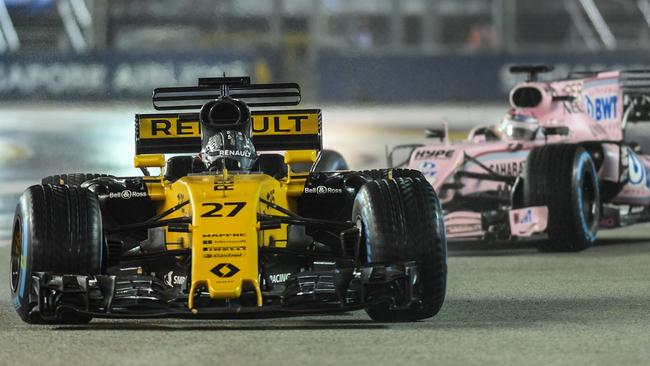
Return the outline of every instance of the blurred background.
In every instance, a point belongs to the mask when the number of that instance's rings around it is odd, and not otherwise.
[[[424,141],[423,129],[447,121],[456,139],[473,125],[498,123],[507,110],[507,91],[518,80],[506,71],[511,64],[546,63],[556,68],[548,77],[562,77],[572,70],[616,68],[642,68],[650,66],[650,0],[193,0],[5,0],[0,2],[0,242],[7,237],[15,201],[22,190],[47,175],[65,172],[139,174],[132,166],[133,146],[133,113],[152,112],[150,97],[154,86],[195,85],[197,77],[251,75],[254,83],[299,81],[303,92],[303,106],[323,108],[326,147],[342,151],[354,169],[386,166],[385,146]]]
[[[307,101],[333,103],[493,102],[502,100],[513,80],[507,72],[507,65],[516,62],[546,62],[556,65],[556,75],[563,76],[571,69],[644,66],[648,63],[647,51],[650,45],[650,0],[266,0],[196,0],[189,2],[169,0],[6,0],[0,7],[0,97],[4,100],[118,101],[145,100],[153,87],[161,85],[192,84],[198,75],[226,74],[230,75],[251,74],[257,82],[295,80],[302,83]]]

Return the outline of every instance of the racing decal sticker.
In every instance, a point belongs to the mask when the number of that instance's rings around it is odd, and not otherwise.
[[[587,95],[586,95],[584,99],[585,103],[585,109],[587,114],[591,117],[598,122],[605,120],[617,119],[618,101],[618,96],[614,95],[598,97],[593,98]]]
[[[234,265],[230,263],[220,263],[211,269],[212,273],[221,278],[228,278],[233,276],[240,271],[240,269]]]
[[[291,274],[292,273],[280,273],[278,274],[272,274],[268,276],[271,281],[272,284],[285,283],[288,278]]]
[[[160,113],[156,114],[136,114],[136,121],[135,135],[136,139],[136,154],[185,153],[198,153],[201,149],[201,131],[198,116],[193,116],[189,114],[167,113]]]
[[[426,161],[424,162],[423,162],[418,165],[418,169],[425,170],[431,170],[436,168],[436,164],[434,162]]]
[[[320,185],[314,188],[305,187],[304,189],[304,193],[309,194],[319,194],[317,195],[326,194],[339,194],[343,192],[343,189],[339,188],[335,188],[327,187],[323,185]]]
[[[505,152],[490,153],[476,157],[478,160],[492,170],[501,175],[516,176],[520,175],[523,171],[524,166],[528,155],[531,151],[525,150],[520,151],[503,153]],[[476,163],[470,161],[465,164],[465,170],[484,172]]]
[[[528,224],[532,222],[532,209],[529,208],[524,215],[520,216],[517,221],[520,224]],[[514,217],[517,218],[517,216]]]
[[[525,159],[520,161],[502,162],[489,164],[489,168],[498,174],[502,175],[511,176],[519,176],[523,172],[523,168],[525,163]]]
[[[164,276],[164,281],[167,286],[171,287],[185,284],[187,277],[188,276],[182,275],[177,275],[173,272],[175,271],[170,271],[165,275]]]
[[[128,200],[132,198],[144,198],[148,197],[148,193],[146,192],[138,191],[124,190],[120,192],[110,192],[109,194],[109,198],[112,199],[121,199]]]
[[[221,179],[217,177],[216,179],[215,177],[214,188],[213,186],[214,191],[227,191],[234,190],[234,182],[232,181],[224,181]]]
[[[414,159],[418,160],[421,159],[434,159],[439,158],[448,159],[453,156],[455,150],[451,149],[434,149],[430,150],[424,149],[420,149],[422,150],[417,150],[415,154]]]
[[[418,163],[418,168],[425,177],[429,177],[431,178],[436,176],[437,172],[436,167],[437,165],[433,162],[428,161],[424,161],[419,164]]]
[[[185,137],[189,138],[196,137],[200,137],[200,128],[198,120],[188,120],[180,119],[177,117],[141,117],[139,120],[139,138],[146,139],[177,138],[181,138]]]
[[[202,243],[204,245],[209,245],[221,243],[242,243],[246,242],[246,233],[217,233],[213,234],[203,234],[203,238]]]
[[[319,133],[319,113],[284,113],[282,114],[254,114],[251,116],[252,122],[252,129],[253,135],[314,135]]]
[[[203,257],[208,259],[211,258],[241,258],[246,256],[246,246],[228,246],[226,247],[203,247],[203,253],[204,251]]]
[[[224,215],[221,211],[225,206],[232,206],[232,208],[225,216],[228,217],[234,217],[246,206],[246,202],[227,202],[223,203],[211,202],[207,202],[202,204],[202,206],[206,207],[207,211],[200,216],[202,217],[211,218],[224,217]]]
[[[628,153],[628,172],[629,183],[634,186],[647,185],[646,178],[646,173],[645,168],[639,160],[634,153]]]
[[[610,121],[616,121],[619,116],[621,106],[620,87],[617,78],[607,78],[603,79],[599,78],[598,79],[586,81],[583,87],[583,100],[585,113],[597,122]]]

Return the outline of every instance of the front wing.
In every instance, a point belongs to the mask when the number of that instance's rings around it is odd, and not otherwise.
[[[357,310],[381,303],[387,303],[393,308],[408,308],[419,303],[419,285],[417,267],[413,261],[399,264],[370,264],[355,268],[338,268],[332,271],[295,273],[287,279],[283,293],[275,298],[271,296],[265,297],[264,306],[247,306],[239,301],[208,305],[209,299],[195,299],[195,303],[204,305],[191,310],[187,307],[187,293],[184,298],[167,287],[154,277],[141,275],[122,277],[106,275],[72,275],[37,272],[32,274],[33,288],[29,301],[35,304],[32,311],[44,319],[63,319],[65,314],[72,312],[86,314],[99,318],[236,318],[292,316]]]

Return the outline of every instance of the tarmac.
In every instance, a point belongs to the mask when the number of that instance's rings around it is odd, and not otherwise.
[[[542,254],[526,243],[450,243],[448,291],[444,307],[435,318],[414,323],[393,324],[372,322],[363,311],[337,315],[258,320],[185,321],[181,320],[94,320],[87,326],[43,326],[22,324],[10,303],[8,242],[14,206],[21,191],[44,176],[60,172],[98,172],[120,174],[138,174],[131,166],[133,150],[133,110],[124,106],[116,108],[92,108],[65,110],[53,107],[35,111],[18,108],[3,110],[0,116],[0,365],[198,365],[219,364],[254,365],[303,364],[328,365],[650,365],[650,223],[602,232],[597,246],[580,253]],[[403,124],[399,129],[386,122],[372,126],[360,122],[354,125],[347,122],[344,107],[330,126],[324,119],[326,146],[337,147],[349,158],[352,169],[383,166],[383,145],[419,141],[423,122]],[[461,107],[456,112],[460,121],[467,111]]]

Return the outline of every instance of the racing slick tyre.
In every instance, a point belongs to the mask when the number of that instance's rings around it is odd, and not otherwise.
[[[107,174],[85,173],[73,173],[71,174],[64,174],[48,176],[42,179],[41,184],[45,185],[47,184],[56,185],[60,185],[79,186],[83,183],[89,180],[102,177],[113,177]]]
[[[532,150],[528,157],[524,172],[523,202],[525,206],[548,206],[548,239],[537,243],[537,247],[540,251],[551,252],[581,251],[590,247],[595,242],[600,216],[600,194],[597,170],[589,153],[579,145],[571,144],[545,145]]]
[[[376,169],[360,171],[359,173],[372,179],[382,179],[405,178],[411,178],[415,179],[418,178],[425,179],[424,175],[420,171],[411,169],[395,168],[389,169]]]
[[[102,226],[99,202],[95,194],[84,188],[60,185],[36,185],[30,187],[23,193],[17,206],[13,226],[11,253],[11,285],[12,301],[21,319],[28,323],[88,323],[92,317],[74,312],[63,312],[58,319],[43,319],[38,312],[32,312],[36,304],[35,289],[33,288],[31,274],[35,272],[49,272],[61,274],[71,274],[88,275],[101,273],[103,254]]]
[[[418,278],[414,292],[419,295],[420,301],[405,309],[393,309],[389,303],[380,303],[369,307],[366,311],[373,320],[389,322],[412,321],[428,318],[437,314],[442,306],[445,297],[447,276],[447,248],[442,211],[438,198],[431,185],[424,178],[396,178],[370,181],[365,184],[356,196],[353,208],[353,218],[362,229],[362,240],[365,244],[365,254],[368,263],[391,263],[413,261],[417,262]]]

